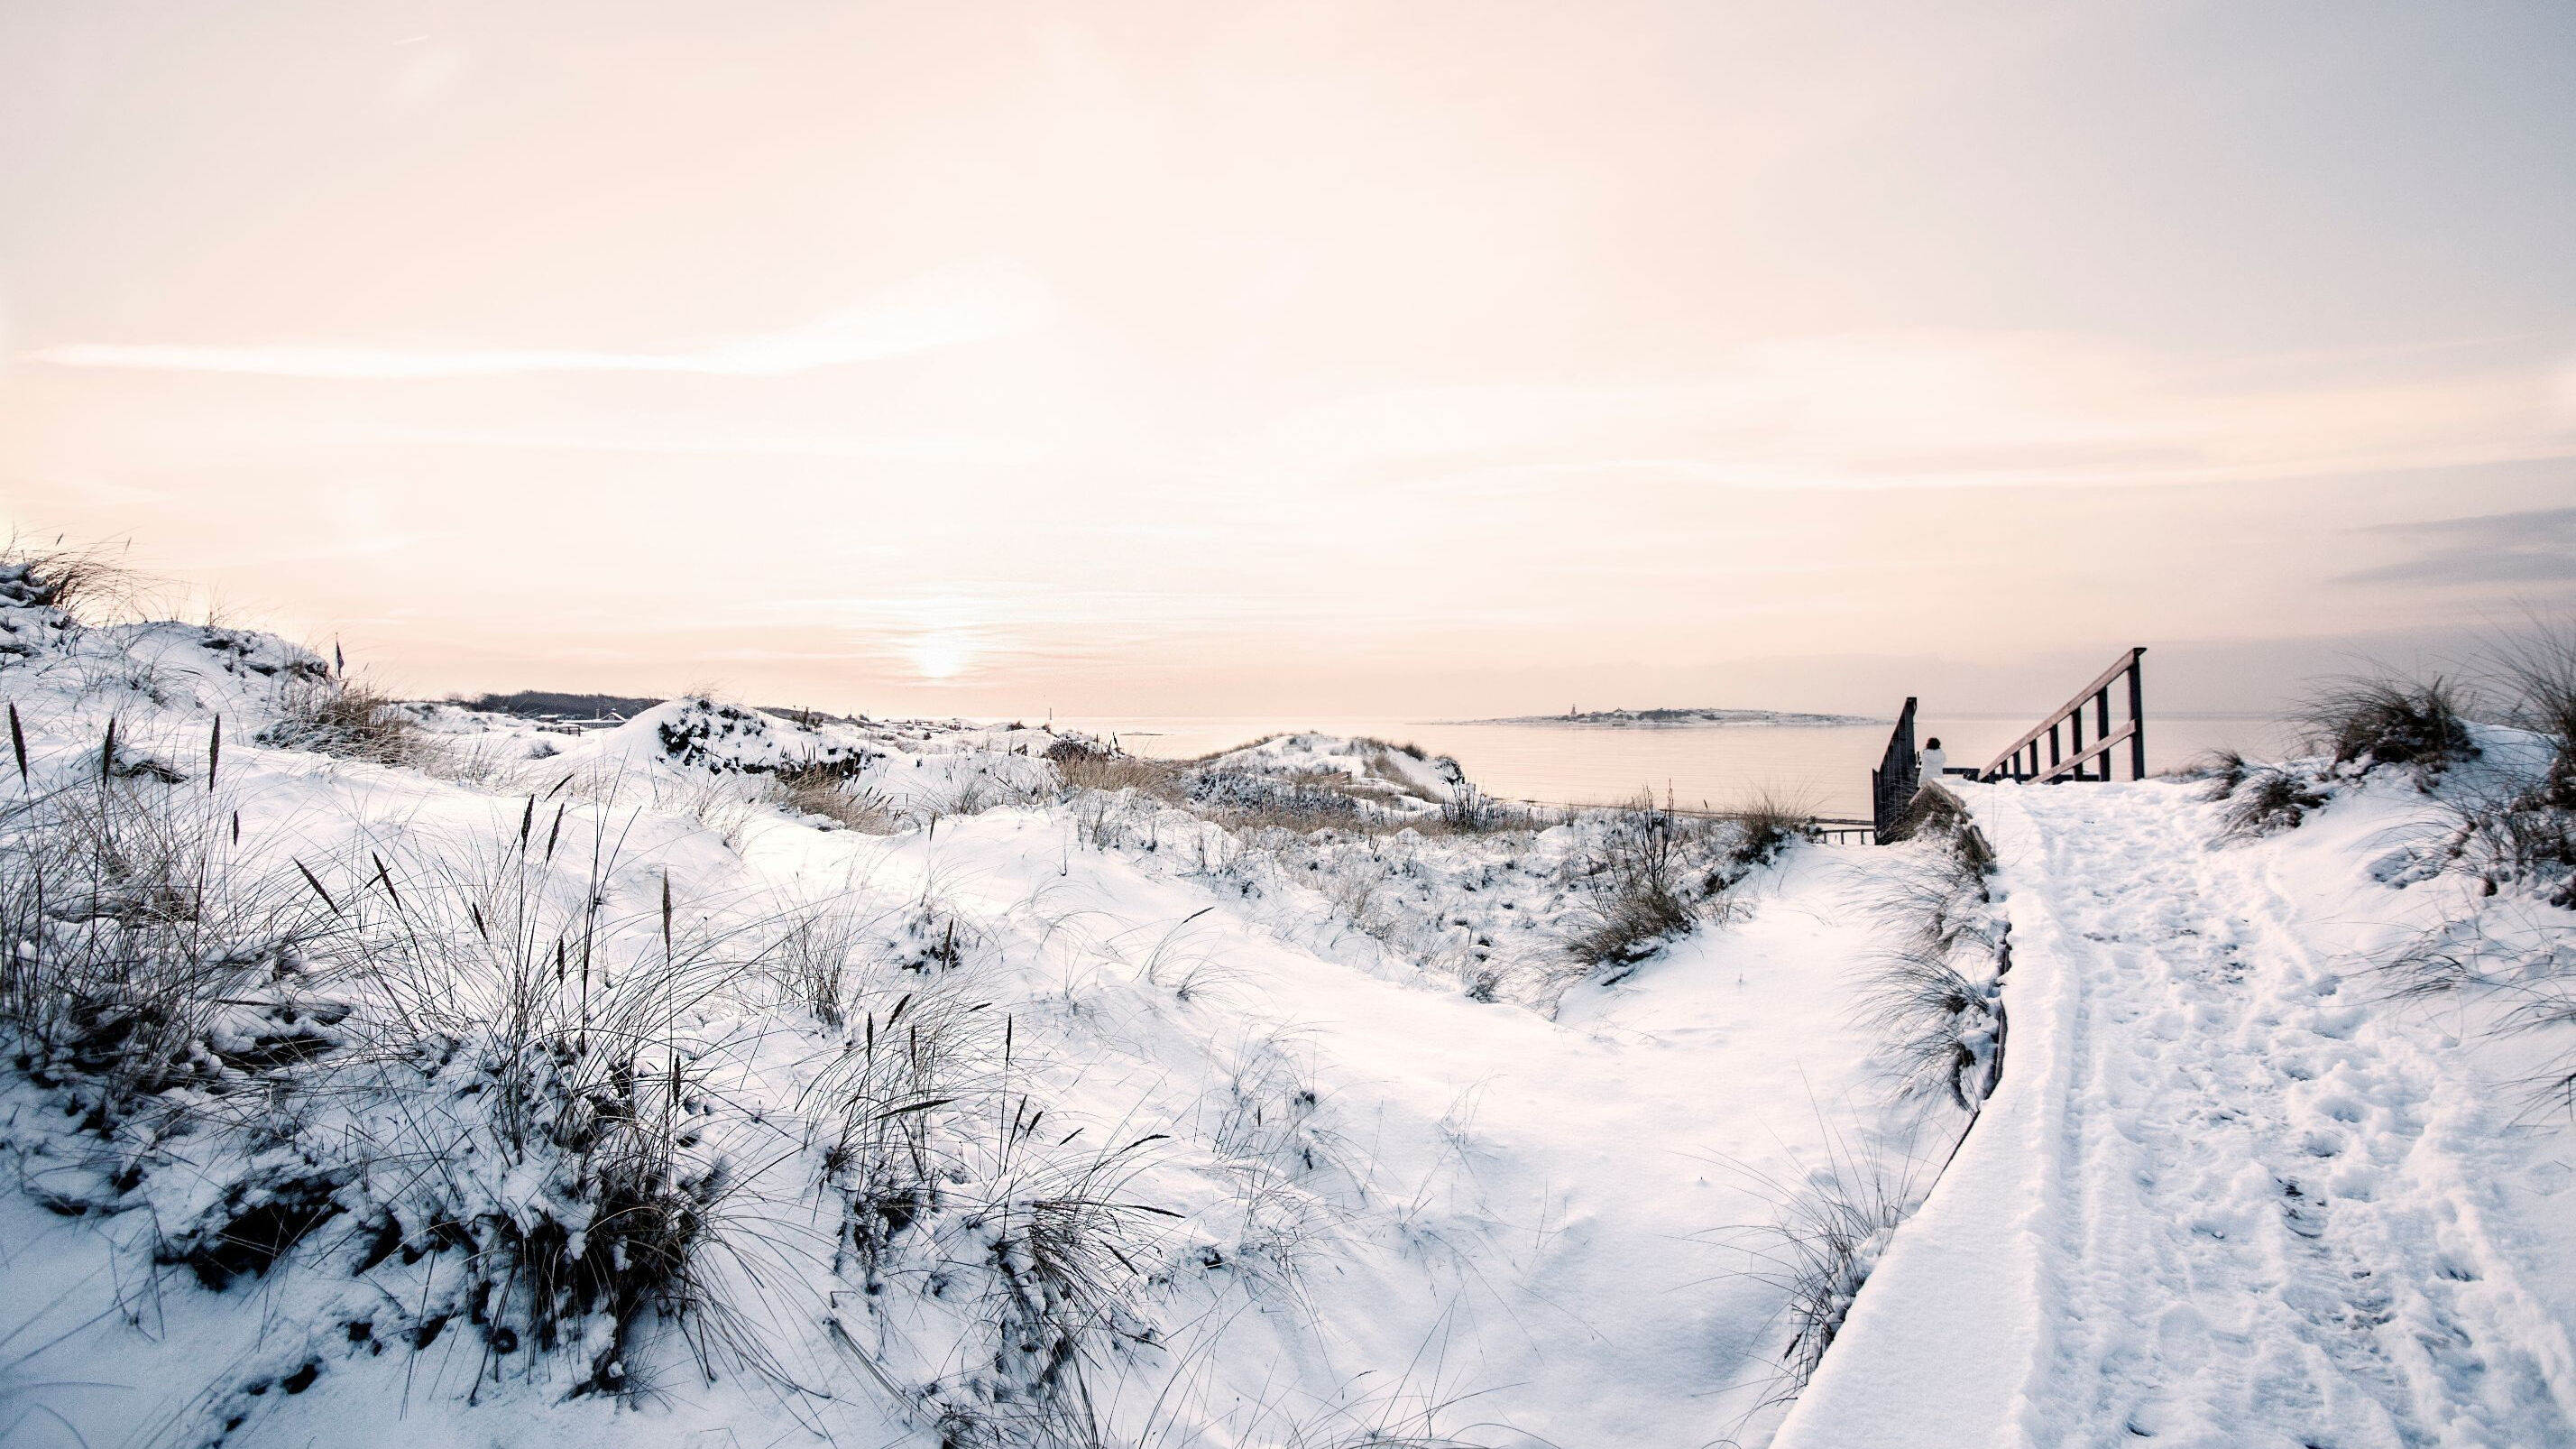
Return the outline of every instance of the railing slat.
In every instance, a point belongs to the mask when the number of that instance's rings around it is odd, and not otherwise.
[[[2110,765],[2109,752],[2121,744],[2137,737],[2140,732],[2134,723],[2123,723],[2115,728],[2111,735],[2097,742],[2081,754],[2071,757],[2062,764],[2054,766],[2045,773],[2032,776],[2032,782],[2046,782],[2074,772],[2079,779],[2082,765],[2096,755],[2103,759],[2103,779],[2108,780]]]

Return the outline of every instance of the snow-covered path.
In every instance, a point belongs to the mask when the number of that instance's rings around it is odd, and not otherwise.
[[[2196,787],[2153,782],[2063,789],[1997,786],[1962,791],[1996,847],[2015,963],[2005,985],[2013,1023],[2003,1087],[1920,1213],[1903,1228],[1779,1440],[1780,1449],[1891,1443],[2044,1449],[2139,1444],[2295,1449],[2576,1445],[2576,1368],[2550,1262],[2559,1228],[2529,1215],[2533,1140],[2516,1122],[2528,1098],[2483,1080],[2437,1014],[2384,999],[2359,953],[2371,930],[2419,903],[2369,878],[2368,860],[2386,850],[2396,810],[2358,807],[2268,841],[2219,843]]]
[[[2059,1025],[2068,1074],[2042,1252],[2049,1307],[2021,1424],[2032,1443],[2109,1444],[2149,1438],[2187,1444],[2357,1446],[2573,1444],[2564,1342],[2524,1336],[2536,1319],[2481,1225],[2474,1164],[2454,1148],[2468,1136],[2445,1130],[2477,1104],[2443,1099],[2454,1084],[2400,1032],[2375,1029],[2374,1012],[2316,944],[2338,934],[2275,880],[2267,851],[2211,849],[2198,819],[2135,791],[1997,790],[1978,806],[2009,850],[2035,854],[2012,901],[2017,947],[2056,952],[2069,990]]]

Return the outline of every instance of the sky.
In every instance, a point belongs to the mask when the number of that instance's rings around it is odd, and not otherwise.
[[[1667,704],[1888,711],[1906,693],[1964,710],[2050,706],[2131,643],[2150,646],[2151,705],[2259,711],[2362,659],[2439,664],[2496,623],[2576,605],[2576,5],[2549,3],[1829,3],[986,4],[9,0],[0,6],[0,519],[23,535],[118,540],[198,611],[342,646],[376,677],[406,691],[720,689],[766,702],[908,714],[1472,714]]]

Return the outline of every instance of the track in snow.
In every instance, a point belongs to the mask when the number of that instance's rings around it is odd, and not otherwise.
[[[2435,1129],[2442,1071],[2315,951],[2320,929],[2272,880],[2262,851],[2210,848],[2204,825],[2176,792],[2071,787],[1996,792],[1978,803],[2040,852],[2010,902],[2017,925],[2053,928],[2075,994],[2060,1022],[2071,1064],[2054,1203],[2038,1204],[2053,1236],[2044,1246],[2042,1350],[2022,1405],[2024,1438],[2047,1445],[2539,1446],[2576,1444],[2563,1391],[2505,1327],[2521,1294],[2481,1231],[2470,1167]]]

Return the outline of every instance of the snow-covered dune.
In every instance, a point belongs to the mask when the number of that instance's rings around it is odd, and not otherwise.
[[[1927,792],[1899,845],[1826,847],[1779,823],[1608,811],[1538,819],[1486,801],[1453,763],[1383,741],[1294,734],[1198,762],[1137,761],[1082,735],[950,722],[798,717],[692,697],[593,727],[379,699],[314,652],[238,629],[78,623],[21,567],[0,564],[0,680],[12,741],[0,769],[0,1152],[0,1438],[12,1444],[1644,1445],[2550,1445],[2570,1442],[2576,1217],[2569,1214],[2570,844],[2555,739],[2488,729],[2451,765],[2235,767],[2222,779]]]
[[[1069,791],[1047,754],[1097,750],[1044,732],[896,721],[803,721],[691,699],[594,731],[368,698],[312,653],[261,636],[167,625],[93,629],[21,602],[0,680],[26,752],[0,832],[0,908],[12,945],[0,1134],[17,1182],[0,1200],[0,1429],[13,1444],[1363,1443],[1686,1445],[1770,1432],[1789,1293],[1741,1241],[1811,1174],[1893,1130],[1845,972],[1879,947],[1872,876],[1903,854],[1740,842],[1726,827],[1597,819],[1444,827],[1456,768],[1376,743],[1292,737],[1191,778],[1283,780],[1359,801],[1313,830],[1233,820],[1190,790]],[[1602,907],[1605,841],[1669,832],[1688,920],[1597,970],[1567,948]]]

